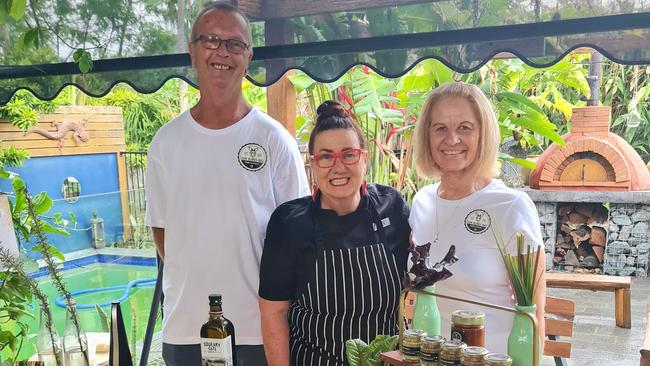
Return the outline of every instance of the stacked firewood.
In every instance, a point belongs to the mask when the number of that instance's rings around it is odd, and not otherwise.
[[[603,204],[591,203],[567,203],[558,205],[557,218],[558,227],[553,261],[555,265],[559,266],[568,271],[573,271],[578,268],[593,270],[602,266],[607,238],[608,210]]]

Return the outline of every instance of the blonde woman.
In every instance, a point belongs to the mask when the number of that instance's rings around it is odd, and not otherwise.
[[[414,158],[420,176],[439,179],[438,183],[424,187],[415,195],[409,220],[412,230],[412,240],[416,246],[431,242],[430,258],[442,258],[453,243],[456,247],[456,254],[460,259],[454,266],[454,276],[437,284],[436,291],[448,295],[513,307],[515,302],[506,271],[492,233],[493,226],[498,225],[513,254],[515,253],[514,236],[516,232],[523,232],[527,243],[542,251],[543,245],[538,216],[534,204],[526,194],[506,187],[502,182],[494,178],[497,172],[497,153],[500,140],[499,129],[492,106],[480,89],[473,85],[460,82],[455,82],[435,88],[428,97],[416,125]],[[442,335],[449,338],[451,313],[458,309],[482,311],[486,313],[486,347],[492,352],[506,352],[508,335],[513,321],[513,314],[439,298],[438,302],[442,319]],[[545,298],[545,282],[542,277],[537,294],[537,316],[543,331],[543,313]]]

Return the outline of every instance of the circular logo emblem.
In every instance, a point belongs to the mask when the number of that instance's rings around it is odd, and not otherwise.
[[[463,337],[462,333],[461,333],[457,331],[452,331],[451,334],[451,339],[455,341],[461,342],[463,341]]]
[[[466,229],[471,233],[476,234],[480,234],[484,232],[489,228],[491,224],[491,220],[489,214],[485,210],[477,209],[472,211],[466,216],[464,224]]]
[[[263,168],[267,161],[267,154],[265,150],[261,145],[254,143],[248,143],[241,147],[238,153],[238,160],[241,166],[250,171],[257,171]]]

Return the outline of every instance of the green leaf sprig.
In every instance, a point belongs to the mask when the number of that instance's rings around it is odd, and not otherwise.
[[[530,306],[535,305],[536,301],[535,295],[539,282],[542,277],[542,271],[538,271],[540,258],[543,252],[542,250],[537,250],[533,251],[530,244],[524,245],[525,237],[520,231],[515,234],[516,240],[517,251],[516,255],[510,255],[507,249],[507,245],[504,240],[497,224],[495,224],[492,230],[493,235],[507,271],[515,296],[518,306]]]

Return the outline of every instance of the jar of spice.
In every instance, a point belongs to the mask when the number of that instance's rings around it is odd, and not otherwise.
[[[510,356],[506,354],[492,353],[490,353],[484,356],[484,365],[487,366],[511,366],[512,364],[512,360]]]
[[[485,343],[485,327],[484,329],[485,315],[483,312],[477,311],[457,310],[452,313],[452,318],[451,339],[458,340],[465,343],[470,346],[484,347]]]
[[[489,353],[486,349],[482,347],[468,346],[462,351],[461,356],[461,366],[484,366],[484,357]]]
[[[440,353],[439,361],[441,366],[461,366],[460,362],[461,354],[462,350],[466,347],[466,344],[457,340],[449,340],[444,343],[442,349]]]
[[[446,340],[441,336],[427,336],[422,338],[421,342],[420,351],[420,366],[439,366],[439,355],[442,349],[443,344]]]
[[[411,363],[416,363],[420,361],[420,354],[421,338],[427,335],[423,330],[415,329],[409,329],[404,332],[400,348],[404,361]]]

